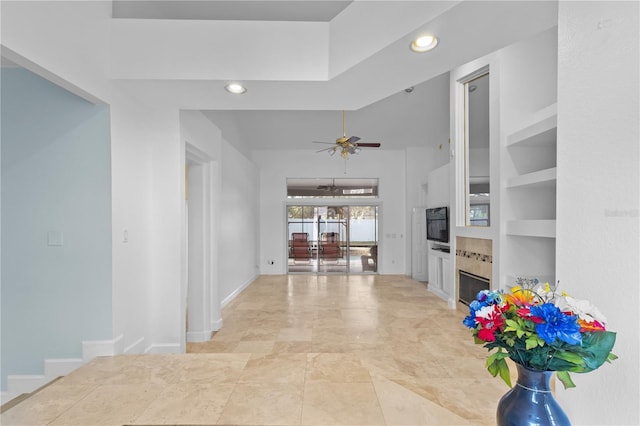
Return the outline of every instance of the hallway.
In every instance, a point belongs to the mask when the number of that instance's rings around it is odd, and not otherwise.
[[[444,302],[426,290],[425,285],[403,276],[360,275],[334,276],[279,275],[260,277],[223,310],[224,327],[206,343],[188,344],[188,355],[132,355],[96,359],[3,414],[2,425],[27,424],[61,424],[158,425],[162,424],[307,425],[372,425],[495,424],[495,404],[508,389],[501,380],[492,378],[483,365],[487,351],[473,343],[470,333],[461,323],[464,313],[449,310]]]

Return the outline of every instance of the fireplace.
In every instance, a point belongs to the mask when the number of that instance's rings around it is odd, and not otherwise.
[[[493,278],[493,269],[492,240],[458,236],[456,239],[456,267],[455,271],[456,289],[456,298],[457,308],[463,310],[468,310],[467,306],[476,298],[478,291],[486,289],[490,289]]]
[[[459,302],[468,305],[475,299],[479,291],[484,290],[488,290],[490,287],[490,280],[486,278],[475,275],[465,271],[460,270],[458,271],[459,285]]]

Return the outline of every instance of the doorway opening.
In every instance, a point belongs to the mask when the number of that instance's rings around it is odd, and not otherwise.
[[[214,185],[216,162],[198,148],[186,143],[185,150],[185,224],[184,295],[184,321],[183,328],[186,342],[202,342],[210,339],[212,331],[218,330],[221,326],[221,310],[217,290],[218,286],[215,261],[216,241],[214,227]]]
[[[378,273],[378,206],[372,205],[288,205],[287,210],[287,223],[288,273],[344,274],[355,273]]]

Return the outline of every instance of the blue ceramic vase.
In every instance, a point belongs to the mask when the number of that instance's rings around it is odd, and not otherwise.
[[[497,426],[533,426],[556,425],[561,426],[570,425],[569,419],[553,396],[550,386],[550,382],[553,372],[532,370],[516,363],[518,374],[517,384],[502,397],[498,404],[497,411]]]

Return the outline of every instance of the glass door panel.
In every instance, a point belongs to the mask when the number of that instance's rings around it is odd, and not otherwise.
[[[349,208],[342,206],[323,206],[317,208],[316,212],[318,221],[318,272],[323,273],[348,273],[349,262],[348,261],[349,246],[348,237],[348,222],[347,220]]]
[[[378,219],[377,206],[287,206],[288,273],[295,273],[366,273],[377,272],[377,227]]]
[[[377,243],[378,231],[378,206],[351,206],[349,212],[349,224],[350,270],[353,273],[373,273],[377,272],[378,264],[378,247]]]

